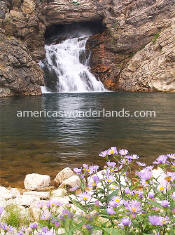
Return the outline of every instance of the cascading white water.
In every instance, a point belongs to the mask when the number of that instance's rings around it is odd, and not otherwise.
[[[57,78],[55,83],[56,87],[54,88],[56,92],[63,92],[67,93],[72,92],[99,92],[106,91],[101,81],[98,81],[94,75],[89,71],[89,59],[86,55],[86,43],[89,36],[85,35],[79,37],[66,39],[62,42],[58,44],[47,45],[45,46],[46,54],[46,58],[44,63],[41,63],[41,67],[47,66],[47,71],[52,73]],[[47,93],[49,90],[46,86],[42,88],[42,93]]]

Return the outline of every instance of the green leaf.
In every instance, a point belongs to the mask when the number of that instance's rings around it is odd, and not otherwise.
[[[172,227],[169,234],[171,235],[175,235],[175,232],[173,228]]]
[[[119,190],[118,189],[112,192],[112,193],[107,196],[107,200],[109,201],[115,196],[117,196]]]
[[[72,200],[72,203],[78,207],[85,212],[86,212],[86,208],[80,203],[75,200]]]
[[[154,201],[150,201],[151,205],[156,206],[154,207],[162,208],[162,206],[158,203]]]

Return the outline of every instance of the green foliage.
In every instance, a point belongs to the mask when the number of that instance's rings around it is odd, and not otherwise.
[[[152,42],[155,43],[159,37],[160,35],[160,33],[161,32],[157,33],[153,36]]]
[[[15,205],[11,204],[13,205],[9,205],[5,208],[6,212],[5,216],[2,219],[3,223],[4,222],[8,225],[13,226],[11,227],[21,228],[19,227],[23,226],[29,225],[29,218],[26,217],[28,216],[23,216],[21,213],[21,211],[19,207]]]

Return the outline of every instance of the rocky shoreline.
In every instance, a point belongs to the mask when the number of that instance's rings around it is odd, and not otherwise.
[[[55,199],[55,197],[60,197],[63,202],[65,198],[65,203],[68,203],[69,201],[67,197],[68,191],[70,194],[70,189],[75,187],[78,189],[80,186],[80,180],[78,176],[77,176],[69,167],[65,168],[57,174],[54,180],[54,185],[51,184],[51,180],[49,175],[43,175],[35,173],[26,175],[24,182],[24,189],[10,188],[5,187],[1,186],[0,189],[0,206],[6,207],[5,206],[11,203],[17,204],[21,206],[28,207],[30,207],[34,202],[42,200],[48,200]]]
[[[174,185],[175,177],[174,166],[175,154],[160,155],[150,166],[138,161],[139,156],[135,154],[129,154],[128,150],[122,149],[118,151],[116,147],[112,147],[98,155],[107,160],[102,171],[98,165],[89,166],[85,164],[80,168],[75,168],[72,170],[68,167],[59,172],[54,179],[54,186],[51,186],[50,176],[37,174],[35,173],[26,175],[24,182],[25,189],[21,190],[14,188],[10,188],[0,187],[0,228],[1,234],[16,235],[33,235],[80,234],[85,234],[102,235],[105,230],[108,235],[113,231],[121,235],[124,228],[123,235],[128,234],[128,229],[130,229],[138,234],[148,229],[144,226],[148,226],[150,233],[144,234],[154,234],[155,231],[163,231],[159,234],[165,234],[164,229],[167,231],[174,230],[174,220],[175,196]],[[142,227],[140,227],[140,218],[144,221]],[[131,176],[131,169],[135,169]],[[153,218],[157,219],[156,225]]]
[[[71,169],[67,167],[58,173],[55,178],[54,181],[55,186],[51,186],[50,176],[46,175],[42,175],[34,173],[32,174],[26,175],[24,182],[24,189],[13,188],[0,186],[0,208],[17,207],[22,213],[24,218],[29,217],[34,221],[38,221],[41,214],[41,209],[39,205],[42,204],[46,205],[51,202],[56,203],[60,203],[60,211],[66,206],[70,204],[70,199],[69,195],[71,194],[70,189],[73,188],[80,188],[80,179]],[[79,209],[72,205],[72,207],[78,211]],[[1,216],[5,216],[5,209],[4,212]],[[62,233],[62,229],[60,229],[60,234]],[[11,234],[17,234],[15,233],[8,233]]]
[[[0,186],[0,207],[4,208],[9,205],[15,205],[19,206],[22,210],[26,210],[34,220],[38,220],[41,211],[37,208],[40,203],[47,203],[51,201],[56,202],[66,205],[70,203],[70,195],[73,196],[72,192],[76,191],[76,194],[78,194],[81,183],[80,177],[76,174],[69,167],[65,168],[57,174],[54,180],[54,185],[51,184],[51,180],[49,175],[43,175],[35,173],[26,175],[24,182],[24,189],[15,188],[7,187]],[[164,176],[165,178],[165,174],[160,168],[154,171],[154,177],[162,177],[158,180],[160,184]],[[98,178],[103,179],[104,170],[97,172]],[[124,183],[124,178],[120,178],[121,182]],[[92,179],[90,178],[87,180],[89,181]]]

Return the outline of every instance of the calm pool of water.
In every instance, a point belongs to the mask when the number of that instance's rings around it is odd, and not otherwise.
[[[0,99],[0,184],[16,186],[21,186],[26,174],[34,172],[45,174],[50,174],[53,178],[60,169],[68,166],[72,167],[79,166],[83,163],[95,163],[100,164],[101,160],[98,156],[99,152],[112,146],[116,146],[129,149],[131,153],[136,153],[140,155],[142,160],[150,163],[158,155],[164,153],[175,152],[175,94],[155,93],[89,93],[85,94],[47,94],[40,97],[13,97]],[[47,110],[52,111],[80,111],[99,110],[105,109],[110,111],[114,110],[119,111],[124,109],[131,112],[145,110],[154,110],[156,113],[156,118],[105,118],[100,117],[96,118],[68,118],[60,118],[16,118],[17,110],[26,111],[30,110],[35,111]]]

